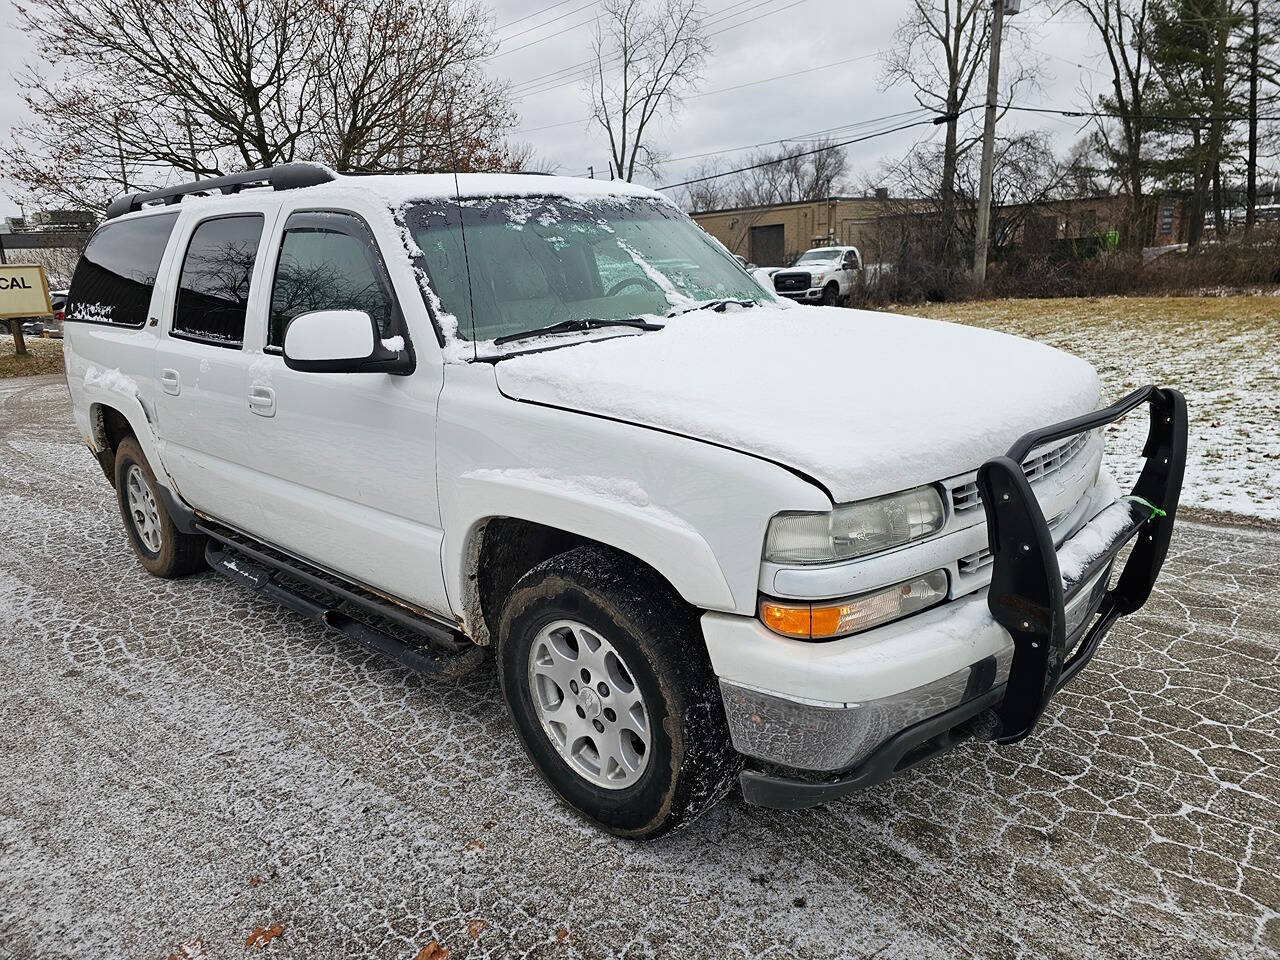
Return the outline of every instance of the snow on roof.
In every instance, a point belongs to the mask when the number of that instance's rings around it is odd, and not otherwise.
[[[436,173],[432,174],[399,174],[356,176],[339,176],[331,183],[307,189],[315,191],[362,189],[378,194],[394,206],[417,200],[455,197],[460,193],[463,198],[551,196],[564,197],[576,200],[588,200],[615,197],[639,197],[670,202],[668,198],[649,188],[618,180],[611,181],[586,178],[504,173],[472,173],[460,174]]]

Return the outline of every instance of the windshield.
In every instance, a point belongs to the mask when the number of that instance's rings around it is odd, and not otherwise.
[[[832,261],[840,258],[842,251],[838,248],[820,248],[807,251],[800,256],[796,263],[813,262],[817,261],[821,262]]]
[[[586,202],[551,197],[422,202],[409,206],[405,221],[422,255],[418,260],[444,310],[458,319],[458,337],[484,342],[569,321],[626,319],[643,316],[665,316],[673,310],[712,299],[773,300],[734,259],[683,214],[665,202],[643,198],[615,198]],[[459,229],[459,212],[466,232]]]

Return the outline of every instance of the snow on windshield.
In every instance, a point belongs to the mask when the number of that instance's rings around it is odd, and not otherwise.
[[[675,310],[713,299],[773,300],[748,273],[674,206],[661,198],[612,196],[603,198],[519,197],[424,201],[407,205],[402,212],[410,252],[429,283],[434,309],[450,316],[445,335],[481,343],[558,324],[591,320],[662,319]]]

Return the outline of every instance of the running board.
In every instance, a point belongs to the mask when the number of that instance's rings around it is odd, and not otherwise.
[[[419,646],[362,621],[336,607],[343,601],[358,602],[336,591],[330,593],[322,580],[315,576],[310,584],[299,575],[304,571],[273,563],[265,555],[250,557],[236,547],[211,537],[206,547],[205,559],[213,570],[231,580],[343,634],[367,650],[385,657],[415,672],[443,678],[456,678],[471,672],[483,659],[483,650],[464,638],[452,649]],[[420,634],[440,629],[433,624],[424,624]],[[310,593],[298,588],[310,585],[315,590]]]

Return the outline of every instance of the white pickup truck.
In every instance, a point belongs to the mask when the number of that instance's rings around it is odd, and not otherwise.
[[[792,266],[771,273],[775,292],[792,300],[834,306],[847,301],[858,285],[862,266],[861,258],[856,246],[835,246],[810,249],[801,254]]]
[[[163,578],[213,569],[415,670],[449,676],[477,667],[490,649],[515,729],[532,761],[565,802],[610,832],[652,837],[704,810],[736,782],[751,803],[808,807],[879,781],[972,736],[1008,743],[1029,735],[1052,695],[1086,663],[1111,624],[1144,603],[1167,551],[1185,460],[1186,407],[1176,390],[1147,387],[1100,411],[1098,378],[1087,363],[1036,343],[974,328],[869,312],[803,311],[762,289],[727,252],[660,195],[627,184],[519,175],[344,176],[301,163],[125,197],[113,203],[75,270],[66,317],[66,369],[77,427],[114,487],[129,539],[143,568]],[[1142,476],[1126,498],[1103,467],[1101,426],[1142,405],[1152,416]],[[1133,545],[1122,573],[1114,556]]]

